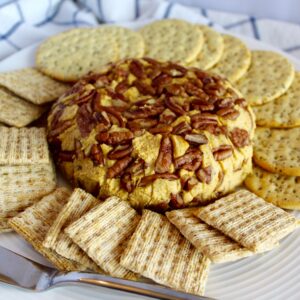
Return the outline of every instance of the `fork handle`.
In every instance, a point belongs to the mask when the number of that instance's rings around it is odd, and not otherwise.
[[[50,286],[65,285],[73,283],[81,283],[90,284],[94,285],[118,290],[145,296],[167,300],[214,300],[211,298],[203,297],[176,291],[159,285],[145,283],[126,280],[112,277],[104,275],[98,274],[79,272],[74,272],[64,273],[58,272],[52,279]]]

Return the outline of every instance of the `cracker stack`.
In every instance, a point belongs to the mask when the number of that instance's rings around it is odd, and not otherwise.
[[[49,156],[48,147],[44,128],[16,128],[0,127],[0,135],[2,140],[0,146],[0,232],[11,230],[7,224],[8,219],[16,215],[27,207],[35,203],[42,197],[48,194],[55,189],[56,183],[56,178],[53,166]]]

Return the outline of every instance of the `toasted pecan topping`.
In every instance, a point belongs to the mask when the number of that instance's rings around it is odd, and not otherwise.
[[[245,129],[235,128],[230,132],[229,136],[233,144],[237,147],[244,147],[250,145],[250,138],[248,133]]]
[[[97,137],[98,142],[103,143],[110,145],[115,145],[122,144],[126,143],[134,138],[134,136],[132,132],[128,131],[121,131],[119,132],[101,132],[97,135],[96,139]]]
[[[167,136],[162,139],[159,151],[159,154],[157,159],[155,163],[155,171],[158,173],[165,173],[169,171],[172,163],[173,152],[172,148],[172,144],[171,139]]]
[[[126,168],[130,163],[132,160],[133,159],[129,156],[127,156],[119,160],[117,160],[114,164],[114,165],[109,168],[108,167],[107,173],[107,177],[109,178],[113,178],[120,175]]]
[[[219,161],[223,160],[232,156],[233,152],[232,147],[229,145],[222,145],[217,148],[215,148],[213,149],[213,153],[215,160]]]
[[[175,180],[178,179],[178,176],[174,174],[169,173],[166,173],[162,174],[156,174],[145,176],[142,178],[139,184],[140,187],[146,186],[152,183],[157,179]]]
[[[100,145],[98,144],[94,144],[91,149],[90,155],[95,165],[103,165],[104,163],[104,158],[102,149]]]

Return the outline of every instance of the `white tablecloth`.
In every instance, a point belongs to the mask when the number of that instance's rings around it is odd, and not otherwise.
[[[230,31],[242,34],[262,40],[286,51],[300,58],[300,25],[270,19],[260,18],[256,18],[250,15],[231,13],[222,11],[208,10],[198,6],[193,7],[167,1],[159,0],[82,0],[75,1],[67,0],[0,0],[0,60],[27,46],[44,39],[48,36],[68,29],[72,27],[87,26],[96,26],[100,23],[111,23],[129,21],[141,19],[181,18],[192,21],[207,24],[211,26],[220,26]],[[273,1],[274,6],[279,5],[282,1]],[[191,3],[198,4],[197,0]]]

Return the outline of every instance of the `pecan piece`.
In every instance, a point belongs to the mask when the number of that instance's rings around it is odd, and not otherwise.
[[[124,94],[130,87],[128,83],[124,80],[120,82],[120,84],[119,82],[115,88],[115,92],[119,94]]]
[[[109,145],[114,145],[127,143],[134,138],[134,136],[132,132],[128,131],[122,131],[118,132],[109,132],[111,133],[105,132],[101,132],[97,135],[96,139],[101,143],[105,143]]]
[[[172,133],[175,134],[179,135],[181,134],[185,134],[191,132],[192,128],[191,127],[186,121],[183,121],[181,122],[174,127]]]
[[[187,73],[187,69],[184,67],[177,64],[171,63],[170,63],[165,67],[163,68],[163,72],[173,77],[173,78],[182,77]]]
[[[172,126],[164,124],[160,124],[157,126],[149,129],[149,132],[153,134],[166,134],[171,133],[173,128],[172,127]]]
[[[78,109],[78,113],[77,114],[76,119],[78,126],[79,129],[82,136],[83,137],[87,137],[94,127],[96,123],[93,117],[93,114],[90,103],[85,103]]]
[[[111,150],[107,155],[108,158],[112,160],[119,159],[123,158],[123,157],[127,156],[132,152],[133,148],[133,146],[131,145],[127,145],[123,146],[119,146],[118,148],[114,149]]]
[[[196,99],[191,102],[191,104],[192,108],[197,110],[204,111],[213,111],[214,109],[214,104],[210,103],[205,100],[200,99]]]
[[[91,89],[93,90],[86,91],[76,99],[75,98],[72,102],[75,104],[79,105],[89,101],[89,100],[93,98],[96,93],[97,93],[95,89]]]
[[[185,183],[183,188],[188,191],[193,190],[191,189],[195,186],[199,183],[198,180],[194,177],[190,177],[192,178],[188,178]]]
[[[126,111],[124,112],[124,116],[128,119],[135,119],[140,118],[138,119],[144,118],[153,117],[160,114],[164,109],[164,107],[162,106],[156,106],[152,105],[154,106],[148,106],[137,109],[138,110]]]
[[[169,204],[171,208],[175,209],[179,209],[184,207],[184,202],[182,196],[180,194],[176,194],[176,195],[172,193],[171,195]]]
[[[144,82],[139,80],[135,80],[133,83],[133,84],[138,90],[141,94],[146,95],[154,95],[156,92],[154,88],[150,85]]]
[[[145,74],[144,72],[144,68],[142,63],[140,61],[136,60],[132,60],[130,64],[129,65],[129,69],[132,74],[138,78],[143,78]]]
[[[230,157],[233,155],[233,151],[231,146],[229,145],[222,145],[217,148],[212,149],[213,153],[213,155],[216,161],[220,161]]]
[[[239,99],[236,99],[234,103],[237,105],[238,105],[244,108],[247,107],[247,101],[246,100],[242,98],[237,98]]]
[[[165,104],[166,104],[168,108],[176,114],[183,115],[186,113],[184,109],[177,103],[176,102],[175,98],[173,97],[167,97],[165,100]]]
[[[90,151],[91,158],[94,163],[94,165],[103,165],[104,163],[104,158],[101,146],[97,144],[94,144],[91,148],[91,153]]]
[[[234,106],[234,102],[233,99],[229,98],[226,98],[222,99],[217,99],[215,103],[216,107],[219,108],[231,108]]]
[[[174,174],[169,173],[166,173],[162,174],[156,174],[145,176],[143,177],[139,183],[139,186],[142,187],[146,186],[152,183],[157,179],[161,179],[174,180],[178,179],[178,176]]]
[[[212,167],[210,166],[207,167],[198,169],[196,172],[196,175],[199,181],[204,183],[209,184],[211,182],[212,178]]]
[[[110,178],[114,178],[119,175],[125,170],[132,160],[133,159],[129,156],[127,156],[119,160],[117,160],[109,169],[108,167],[107,173],[107,177]]]
[[[123,189],[124,189],[128,192],[132,192],[134,189],[134,185],[132,181],[131,180],[131,174],[126,173],[122,175],[120,179],[120,184]]]
[[[208,141],[207,137],[203,134],[186,134],[185,136],[185,140],[191,143],[191,144],[200,145],[207,144],[208,142]]]
[[[217,111],[216,113],[222,117],[226,119],[235,120],[239,115],[240,114],[239,111],[238,111],[233,108],[227,107],[229,108],[223,108]]]
[[[154,119],[138,119],[130,121],[127,123],[127,127],[133,130],[134,129],[147,129],[155,126],[156,124],[157,126],[158,121]]]
[[[71,120],[67,120],[67,121],[58,122],[55,127],[54,129],[54,126],[50,132],[49,131],[48,138],[51,139],[59,135],[72,125],[72,121]]]
[[[186,170],[193,171],[197,170],[200,166],[202,161],[202,153],[197,149],[192,149],[188,151],[188,152],[181,156],[176,158],[174,162],[174,164],[176,169],[181,168]]]
[[[161,146],[160,144],[159,154],[157,159],[155,163],[155,171],[158,173],[164,173],[168,172],[171,166],[172,162],[173,153],[172,148],[172,144],[171,140],[168,136],[163,138],[162,137]]]
[[[126,173],[130,173],[132,175],[138,175],[142,174],[145,168],[145,161],[143,160],[144,159],[138,158],[126,169]]]
[[[171,124],[176,118],[176,114],[174,114],[171,110],[167,109],[165,109],[159,117],[159,122],[162,123],[167,124]]]
[[[250,145],[250,140],[248,132],[245,129],[235,128],[230,132],[229,136],[233,144],[237,147],[244,147]]]
[[[177,84],[169,84],[171,85],[167,85],[166,88],[167,92],[171,95],[177,96],[181,94],[183,91],[183,89],[181,85]]]
[[[172,79],[169,75],[165,74],[161,74],[152,80],[152,86],[156,91],[157,94],[161,94],[163,90],[167,85],[171,83]]]

